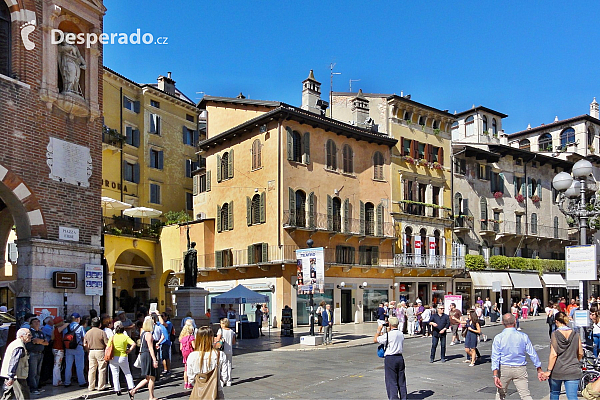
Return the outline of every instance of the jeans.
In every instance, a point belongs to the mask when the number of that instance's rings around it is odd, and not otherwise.
[[[402,355],[400,353],[396,355],[391,355],[385,356],[384,362],[385,382],[388,398],[389,399],[399,399],[406,400],[407,396],[407,392],[405,372],[405,363]]]
[[[550,393],[550,400],[558,400],[560,393],[562,384],[564,383],[566,395],[568,400],[577,400],[577,394],[579,382],[578,380],[555,380],[557,379],[549,379]]]
[[[134,384],[133,377],[130,371],[129,364],[127,355],[120,357],[115,357],[111,360],[109,365],[111,373],[113,380],[113,391],[120,393],[121,389],[119,375],[119,369],[123,371],[127,382],[128,389],[130,390],[134,388]]]
[[[432,344],[431,349],[430,360],[433,361],[435,357],[436,349],[437,349],[438,341],[440,342],[441,352],[441,359],[445,361],[446,345],[446,334],[442,334],[438,336],[432,336]]]
[[[331,343],[332,341],[332,325],[326,325],[328,326],[324,326],[323,337],[324,344],[327,343]]]
[[[52,349],[53,354],[54,356],[53,379],[53,385],[56,386],[62,385],[61,370],[62,364],[64,357],[64,350]]]
[[[77,377],[79,385],[84,385],[86,382],[85,377],[83,372],[84,366],[84,359],[85,355],[83,347],[79,344],[76,349],[66,349],[66,358],[65,381],[65,385],[70,385],[71,383],[72,371],[73,363],[75,363]]]
[[[27,381],[28,385],[31,390],[38,389],[41,370],[43,358],[43,352],[31,352],[29,355],[29,369]]]
[[[600,346],[600,334],[593,334],[593,352],[595,357],[599,356],[598,355],[599,350]]]

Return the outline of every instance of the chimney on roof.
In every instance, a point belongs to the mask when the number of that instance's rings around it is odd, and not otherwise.
[[[302,103],[301,108],[308,111],[316,114],[323,115],[329,104],[328,102],[321,99],[321,93],[320,89],[321,83],[316,80],[314,76],[313,70],[310,70],[309,75],[303,82],[302,99]]]
[[[246,95],[245,97],[241,91],[238,96],[235,98],[240,99],[246,99]]]
[[[590,116],[591,116],[597,119],[600,119],[600,115],[599,106],[598,101],[597,103],[595,96],[593,100],[593,101],[590,105]]]
[[[558,122],[559,121],[558,116],[555,116],[554,122]]]
[[[531,124],[529,123],[527,127],[527,130],[530,130],[531,128]]]
[[[357,96],[352,99],[352,106],[351,106],[353,121],[355,125],[361,128],[367,128],[367,121],[369,118],[369,101],[365,98],[363,94],[362,89],[359,89]]]
[[[165,77],[161,75],[158,77],[158,89],[166,93],[173,95],[175,95],[175,82],[171,77],[171,72],[168,72],[167,77]]]

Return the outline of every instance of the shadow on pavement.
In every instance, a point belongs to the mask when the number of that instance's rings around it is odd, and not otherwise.
[[[271,374],[266,375],[248,378],[241,380],[235,380],[235,378],[234,377],[235,382],[232,382],[232,386],[240,384],[252,382],[263,379],[270,378],[268,377],[274,376]]]
[[[407,399],[416,399],[414,400],[421,399],[425,399],[429,397],[434,395],[434,392],[431,390],[417,390],[419,391],[414,391],[407,394]]]

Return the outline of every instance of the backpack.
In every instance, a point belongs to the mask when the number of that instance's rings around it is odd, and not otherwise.
[[[550,311],[548,316],[547,317],[546,323],[550,325],[556,324],[555,323],[555,315]],[[551,315],[549,314],[552,313]]]
[[[71,330],[69,326],[66,334],[65,334],[63,338],[64,348],[67,349],[72,349],[72,350],[77,348],[78,344],[76,335],[75,330]]]
[[[171,322],[171,331],[169,336],[169,340],[170,340],[172,344],[176,339],[177,338],[175,329],[173,324]]]

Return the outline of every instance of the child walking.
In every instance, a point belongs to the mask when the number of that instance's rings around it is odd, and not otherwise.
[[[227,379],[224,379],[226,383],[226,386],[231,386],[232,362],[233,349],[232,347],[235,343],[235,336],[234,331],[229,328],[229,321],[226,317],[220,320],[220,328],[215,339],[215,342],[222,341],[224,346],[222,348],[226,357],[226,362],[228,374],[227,375]]]
[[[187,369],[187,359],[189,355],[194,351],[194,328],[190,319],[188,324],[187,320],[179,336],[180,348],[182,354],[184,366],[184,389],[192,389],[193,385],[188,382]]]

